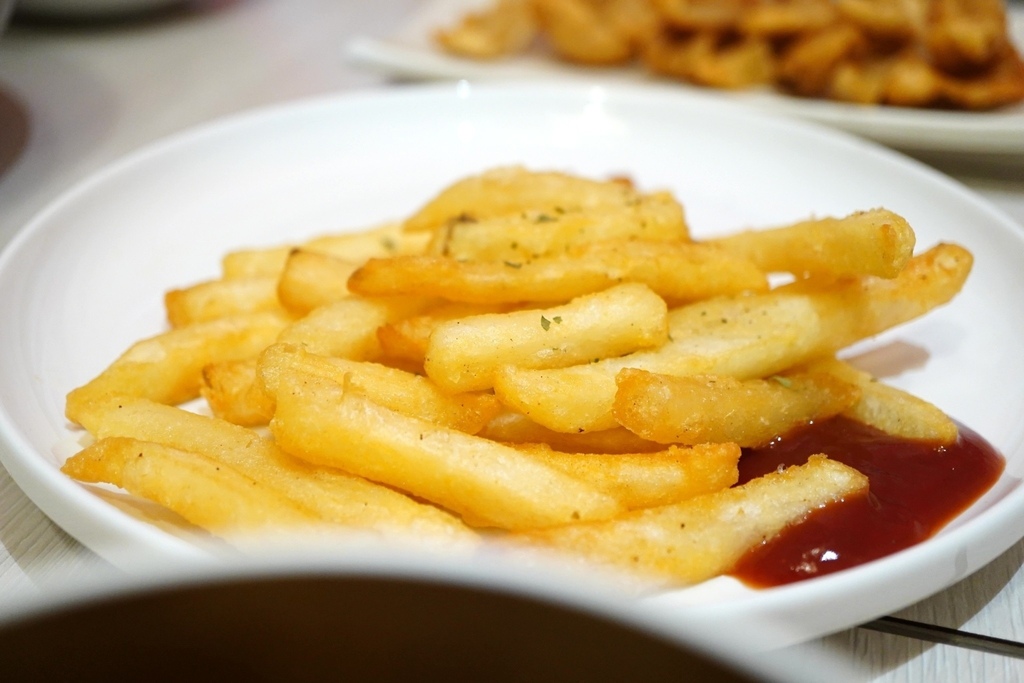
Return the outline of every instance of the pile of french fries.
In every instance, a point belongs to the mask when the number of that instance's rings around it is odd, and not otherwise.
[[[683,207],[669,191],[643,192],[626,178],[592,179],[568,173],[500,166],[452,183],[406,220],[358,232],[324,236],[295,245],[229,252],[219,278],[165,293],[169,329],[134,344],[93,379],[67,395],[66,416],[89,432],[82,450],[67,460],[62,471],[83,483],[111,485],[170,509],[192,524],[228,541],[261,532],[358,530],[384,537],[474,547],[483,540],[558,551],[676,585],[692,584],[728,571],[743,554],[819,508],[867,493],[866,476],[819,453],[803,464],[736,486],[742,448],[761,446],[807,423],[842,414],[903,438],[948,443],[957,438],[957,426],[936,406],[879,382],[835,356],[843,348],[927,313],[956,296],[972,267],[971,253],[953,244],[939,244],[915,256],[915,233],[902,217],[882,208],[699,240],[692,238]]]
[[[1024,99],[1024,63],[1009,36],[1003,0],[664,0],[492,0],[491,4],[435,31],[435,43],[450,53],[474,59],[495,59],[524,52],[542,41],[557,59],[588,65],[620,65],[638,63],[654,74],[720,89],[770,85],[796,95],[868,104],[989,110]]]

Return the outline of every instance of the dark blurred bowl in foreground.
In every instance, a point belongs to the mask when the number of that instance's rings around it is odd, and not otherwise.
[[[780,659],[740,656],[749,645],[739,624],[732,643],[711,642],[697,625],[666,627],[632,609],[633,603],[547,581],[499,571],[450,571],[450,566],[372,559],[322,563],[294,560],[263,566],[247,563],[244,569],[194,568],[152,575],[147,580],[114,579],[68,596],[50,596],[46,602],[0,618],[0,659],[6,680],[58,681],[167,680],[408,681],[412,680],[565,682],[676,681],[735,683],[809,681],[822,670],[802,659],[799,669]],[[829,667],[829,681],[845,681],[841,667]]]

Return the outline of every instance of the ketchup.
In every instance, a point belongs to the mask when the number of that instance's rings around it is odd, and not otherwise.
[[[869,479],[869,493],[815,511],[802,523],[790,527],[769,542],[750,551],[730,573],[753,587],[777,586],[853,567],[904,549],[926,539],[969,506],[996,482],[1006,463],[1000,454],[976,433],[960,425],[956,443],[945,446],[893,437],[873,428],[845,418],[839,417],[805,427],[760,449],[745,449],[740,461],[740,484],[782,466],[803,464],[811,454],[823,453],[864,473]]]

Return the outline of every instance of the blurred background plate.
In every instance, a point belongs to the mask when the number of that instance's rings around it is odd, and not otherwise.
[[[578,66],[556,62],[538,51],[490,62],[467,60],[444,53],[433,44],[431,36],[438,28],[449,25],[471,8],[480,5],[479,0],[429,0],[390,36],[363,36],[348,43],[348,56],[357,63],[407,79],[458,79],[483,80],[566,79],[608,83],[661,82],[684,91],[697,92],[774,112],[829,125],[913,153],[957,153],[998,157],[997,161],[1021,163],[1024,152],[1024,103],[989,112],[946,111],[884,106],[867,106],[794,97],[758,89],[735,91],[715,90],[652,77],[638,68],[620,67],[607,68]],[[1007,10],[1011,34],[1019,48],[1024,50],[1024,6],[1012,2]]]

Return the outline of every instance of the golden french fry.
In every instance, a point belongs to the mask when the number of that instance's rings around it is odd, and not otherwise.
[[[353,273],[348,283],[350,291],[367,296],[416,294],[474,303],[559,302],[601,290],[622,282],[641,282],[669,300],[690,301],[718,294],[767,290],[767,281],[763,272],[751,263],[711,246],[689,243],[668,243],[617,240],[581,246],[562,256],[543,257],[522,262],[468,261],[433,255],[410,256],[387,259],[372,259]]]
[[[221,260],[222,279],[274,278],[275,282],[283,269],[289,255],[296,247],[292,245],[250,249],[241,249],[227,253]]]
[[[281,303],[289,312],[298,317],[302,316],[319,307],[333,303],[349,296],[347,284],[350,275],[361,265],[360,261],[346,260],[329,255],[299,249],[290,253],[277,284],[277,296]]]
[[[490,393],[446,393],[424,377],[398,369],[370,362],[320,356],[307,352],[300,347],[284,344],[276,344],[269,347],[260,357],[258,365],[260,385],[273,402],[278,394],[281,378],[286,375],[297,376],[310,375],[350,386],[384,407],[446,427],[472,434],[481,430],[501,409],[500,402]]]
[[[914,253],[915,233],[904,218],[886,209],[875,209],[851,214],[842,218],[811,219],[772,229],[746,231],[707,242],[748,260],[765,271],[792,273],[800,277],[816,276],[839,277],[850,275],[874,275],[888,278],[897,277]]]
[[[476,259],[519,263],[530,259],[561,254],[578,247],[601,241],[627,239],[657,242],[690,241],[683,208],[669,192],[658,192],[639,196],[634,201],[620,205],[572,210],[535,210],[483,219],[455,220],[437,230],[430,248],[431,252],[461,260]]]
[[[535,422],[521,413],[506,411],[495,416],[478,435],[502,443],[530,445],[543,444],[555,450],[572,453],[623,454],[660,451],[665,447],[661,444],[646,440],[622,427],[615,427],[606,430],[577,433],[556,432]]]
[[[760,447],[804,424],[832,417],[846,410],[856,403],[861,393],[857,386],[827,373],[788,373],[765,379],[738,380],[730,377],[702,375],[679,377],[626,368],[618,373],[613,413],[619,423],[646,439],[662,443],[696,444],[733,441],[743,447]]]
[[[717,374],[743,379],[769,376],[816,357],[826,355],[915,318],[949,301],[961,289],[974,261],[970,253],[957,245],[941,244],[912,259],[899,277],[888,279],[866,276],[824,283],[812,279],[799,281],[760,295],[714,298],[669,311],[669,342],[655,350],[559,369],[525,369],[506,366],[496,373],[494,387],[499,398],[507,406],[556,431],[568,432],[607,429],[617,425],[612,412],[616,388],[614,378],[621,369],[629,367],[673,375]]]
[[[323,235],[298,244],[277,246],[259,249],[244,249],[227,253],[222,260],[222,274],[224,279],[255,277],[279,277],[291,253],[296,249],[334,256],[356,262],[361,262],[370,258],[422,252],[429,239],[429,235],[408,234],[403,232],[401,223],[389,223],[363,231]]]
[[[611,497],[554,469],[541,465],[509,447],[394,412],[328,380],[306,378],[300,383],[283,376],[275,416],[269,425],[276,441],[285,451],[310,462],[340,468],[399,489],[457,512],[470,524],[511,529],[537,528],[582,519],[603,519],[621,512],[621,506]]]
[[[517,309],[513,306],[481,304],[470,304],[462,302],[446,302],[417,315],[413,315],[381,325],[377,332],[382,357],[392,360],[408,362],[415,366],[422,367],[430,336],[435,328],[444,321],[488,313],[499,313]]]
[[[157,444],[124,437],[111,437],[95,442],[70,458],[62,468],[63,472],[80,481],[113,484],[131,493],[156,502],[177,513],[190,522],[219,535],[227,535],[261,529],[310,527],[321,521],[297,504],[270,488],[263,486],[234,469],[205,456]]]
[[[892,435],[903,438],[945,444],[953,443],[958,435],[957,423],[936,406],[918,397],[876,380],[871,375],[835,358],[826,358],[809,363],[805,367],[808,371],[829,373],[860,388],[860,399],[844,411],[843,415]]]
[[[92,380],[68,393],[66,404],[66,417],[90,430],[91,414],[102,403],[121,397],[135,397],[148,398],[162,403],[177,404],[199,396],[203,368],[212,363],[253,357],[274,341],[290,320],[278,311],[235,315],[174,329],[136,343]]]
[[[274,277],[250,277],[208,281],[182,289],[169,290],[165,295],[165,305],[168,320],[172,327],[182,327],[193,323],[206,321],[241,313],[280,310],[281,305],[277,297],[277,283]]]
[[[614,281],[599,265],[556,259],[545,259],[526,263],[473,261],[465,262],[442,256],[410,256],[390,259],[372,259],[354,273],[349,281],[350,290],[365,296],[399,296],[420,292],[430,296],[471,303],[511,303],[529,301],[558,302],[608,287]]]
[[[846,499],[867,494],[868,479],[856,470],[820,455],[811,457],[807,464],[772,473],[750,481],[743,485],[704,495],[676,504],[630,512],[612,520],[574,524],[531,532],[523,535],[527,540],[553,546],[623,570],[641,573],[672,584],[693,584],[729,571],[747,551],[769,540],[790,525],[799,523],[821,507],[838,504]]]
[[[264,488],[275,491],[321,519],[354,528],[371,530],[389,536],[421,536],[433,539],[468,540],[473,535],[457,518],[430,505],[420,503],[385,486],[381,486],[335,469],[316,467],[287,455],[273,442],[250,429],[142,399],[125,401],[119,406],[106,408],[99,421],[97,438],[122,437],[158,442],[172,448],[199,454],[238,471]]]
[[[695,496],[727,488],[737,482],[739,475],[738,466],[741,450],[738,445],[731,443],[709,443],[690,447],[672,446],[660,452],[611,454],[569,453],[556,451],[546,446],[520,446],[519,450],[543,463],[588,483],[616,498],[626,509],[637,509],[677,503]]]
[[[920,316],[950,301],[962,288],[973,266],[973,255],[958,244],[941,243],[912,258],[896,278],[886,279],[869,276],[842,280],[833,285],[821,286],[810,279],[795,282],[777,289],[780,295],[809,296],[821,319],[822,326],[816,355],[826,355]]]
[[[265,425],[272,416],[274,404],[270,397],[256,384],[257,370],[257,359],[253,357],[210,364],[203,369],[200,394],[206,401],[213,415],[236,425],[251,426]]]
[[[642,284],[623,284],[592,294],[581,296],[559,307],[479,315],[439,323],[429,337],[424,362],[425,373],[443,389],[450,392],[483,390],[492,387],[494,372],[503,365],[536,368],[564,367],[599,358],[617,356],[664,343],[668,337],[667,308],[663,299]]]
[[[343,357],[358,360],[372,359],[380,355],[380,344],[377,337],[377,331],[381,326],[414,313],[429,305],[426,301],[414,298],[401,300],[375,299],[352,296],[316,309],[292,323],[282,330],[278,338],[279,342],[303,345],[306,350],[323,355]]]
[[[404,222],[404,229],[408,231],[434,230],[455,221],[478,220],[533,210],[552,213],[610,206],[623,206],[635,201],[639,194],[630,183],[617,180],[599,181],[554,171],[532,171],[519,166],[495,168],[452,183]]]
[[[588,244],[571,251],[573,257],[607,264],[610,274],[621,276],[628,280],[643,283],[674,304],[704,299],[727,294],[768,291],[768,282],[764,271],[748,260],[711,245],[694,243],[664,243],[635,240],[610,240]]]

